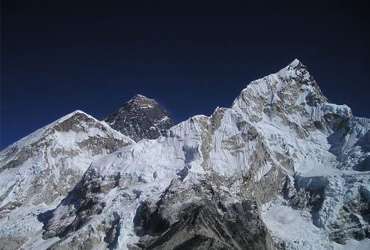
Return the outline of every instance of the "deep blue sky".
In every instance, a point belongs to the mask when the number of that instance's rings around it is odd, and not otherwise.
[[[333,102],[340,104],[345,103],[352,107],[354,114],[370,117],[370,58],[369,9],[365,1],[320,1],[326,3],[294,3],[264,4],[220,5],[170,6],[166,4],[140,2],[141,6],[125,6],[122,1],[100,1],[96,4],[91,1],[31,1],[3,0],[2,11],[1,126],[0,149],[56,119],[76,109],[80,109],[98,118],[102,118],[114,110],[136,93],[140,93],[156,99],[170,111],[178,122],[196,114],[210,114],[216,106],[229,106],[240,91],[250,81],[278,70],[297,57],[307,65],[328,98]]]

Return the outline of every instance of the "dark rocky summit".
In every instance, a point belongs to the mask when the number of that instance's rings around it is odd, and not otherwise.
[[[105,120],[110,126],[133,139],[133,140],[138,141],[145,138],[148,139],[155,139],[162,135],[164,135],[168,129],[174,125],[173,121],[170,117],[168,112],[159,104],[154,99],[148,98],[142,95],[138,94],[125,104],[116,112],[109,115]]]

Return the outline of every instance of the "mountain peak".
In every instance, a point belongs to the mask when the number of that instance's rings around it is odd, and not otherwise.
[[[139,99],[150,100],[154,100],[154,99],[146,97],[145,95],[140,94],[136,94],[132,99],[132,100]]]
[[[69,119],[74,118],[81,119],[81,118],[97,120],[95,118],[89,115],[83,111],[79,110],[76,110],[72,112],[66,115],[65,115],[54,122],[55,123],[59,123]]]
[[[159,106],[158,102],[155,99],[149,98],[145,96],[140,94],[136,94],[136,95],[132,97],[129,101],[124,104],[123,107],[128,106],[133,106],[140,109],[154,108],[155,106]]]
[[[154,102],[152,101],[156,102],[154,99],[150,98],[148,98],[148,97],[141,94],[137,94],[135,95],[131,98],[129,102],[132,101],[150,101]]]
[[[295,67],[299,65],[304,65],[299,59],[295,58],[289,65],[293,67]]]
[[[167,130],[173,125],[173,122],[169,115],[168,111],[158,103],[155,99],[149,98],[141,94],[137,94],[127,102],[117,111],[109,115],[105,120],[110,126],[128,136],[136,141],[143,139],[154,139],[165,134]]]
[[[280,70],[276,73],[274,74],[283,74],[283,73],[288,71],[291,74],[306,75],[309,77],[311,77],[309,72],[307,66],[300,61],[300,60],[296,58],[285,67]]]
[[[275,115],[287,120],[295,116],[305,117],[307,112],[311,112],[311,108],[317,108],[327,102],[327,98],[322,93],[320,88],[314,78],[303,63],[295,58],[291,63],[277,72],[253,81],[242,91],[240,96],[235,100],[233,106],[242,109],[247,114],[258,120],[262,119],[263,115],[270,117]]]

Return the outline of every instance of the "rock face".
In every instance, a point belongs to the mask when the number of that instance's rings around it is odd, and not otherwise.
[[[40,230],[42,225],[36,218],[39,213],[55,207],[73,188],[80,180],[84,173],[92,162],[102,156],[113,152],[120,148],[132,143],[131,139],[110,128],[107,124],[101,122],[81,111],[75,111],[13,144],[0,153],[0,246],[5,247],[10,241],[13,246],[8,248],[17,248],[18,243],[23,244],[36,231]]]
[[[108,116],[105,120],[110,126],[133,139],[133,140],[138,141],[145,138],[148,139],[155,139],[162,135],[165,135],[167,130],[175,124],[170,117],[168,112],[153,99],[148,98],[142,95],[136,95],[131,100],[126,103],[116,112]]]
[[[370,245],[370,173],[368,169],[370,119],[353,117],[349,106],[330,104],[322,94],[316,82],[302,63],[295,59],[291,64],[276,73],[250,83],[235,100],[231,108],[217,108],[211,116],[195,116],[170,128],[166,134],[154,140],[144,140],[128,145],[94,161],[74,188],[59,204],[56,208],[38,213],[38,220],[43,223],[43,229],[22,247],[33,249],[248,249],[369,249]],[[8,245],[18,243],[13,239]]]
[[[147,201],[141,202],[137,209],[133,221],[135,234],[142,237],[137,244],[137,246],[144,249],[269,249],[269,241],[267,229],[263,223],[258,213],[258,209],[255,201],[248,200],[236,201],[228,203],[224,201],[229,199],[230,195],[220,190],[215,190],[208,182],[203,182],[181,190],[182,183],[178,181],[173,181],[157,203],[153,204]],[[174,205],[185,196],[184,192],[193,199],[175,209]],[[173,216],[177,219],[171,220],[167,220]]]

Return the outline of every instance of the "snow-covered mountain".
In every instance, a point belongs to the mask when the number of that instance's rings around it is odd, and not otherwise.
[[[234,101],[230,108],[217,108],[211,116],[195,116],[174,126],[156,140],[143,139],[136,143],[126,141],[125,145],[114,152],[94,160],[81,179],[55,209],[32,212],[44,227],[31,235],[20,235],[20,225],[13,225],[11,232],[5,228],[5,220],[17,221],[17,215],[9,214],[7,219],[0,219],[0,238],[8,248],[22,245],[27,249],[359,249],[370,249],[370,119],[354,117],[349,106],[330,104],[302,62],[295,61],[276,73],[250,83]],[[23,212],[34,211],[24,205],[19,205]],[[4,183],[10,181],[1,172],[0,177]]]
[[[142,95],[138,94],[126,103],[117,111],[109,115],[105,120],[110,126],[133,139],[133,140],[138,141],[145,138],[148,139],[155,139],[162,135],[165,135],[167,130],[174,125],[173,121],[170,117],[169,113],[156,101],[154,99],[148,98]]]
[[[129,138],[114,130],[104,123],[97,120],[81,111],[75,111],[40,129],[3,150],[0,154],[0,249],[9,249],[16,248],[26,242],[28,237],[41,230],[42,224],[37,219],[37,215],[44,211],[54,208],[74,187],[80,180],[84,173],[93,161],[116,150],[134,142]]]

